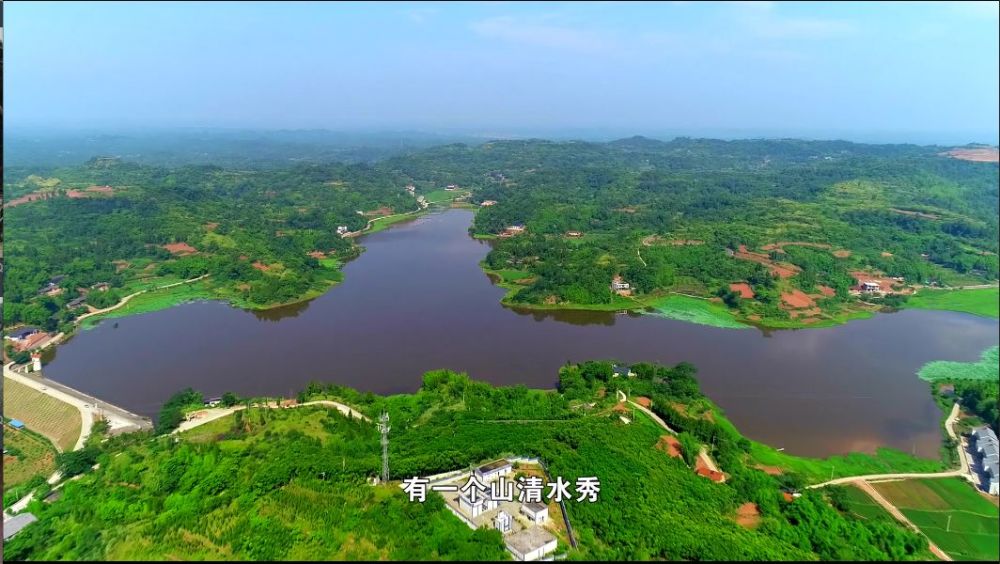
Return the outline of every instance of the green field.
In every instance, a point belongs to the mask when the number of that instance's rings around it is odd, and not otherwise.
[[[46,437],[64,451],[72,450],[80,436],[82,425],[80,413],[77,408],[9,378],[5,378],[3,390],[4,416],[21,420],[27,428]]]
[[[925,364],[918,372],[918,376],[922,379],[929,381],[948,380],[977,380],[996,381],[1000,380],[1000,347],[994,346],[983,352],[981,358],[978,362],[969,362],[935,361]]]
[[[934,309],[955,311],[969,313],[982,316],[996,318],[1000,317],[1000,288],[987,288],[983,289],[957,290],[946,291],[924,290],[910,298],[903,307],[922,309]]]
[[[996,561],[1000,558],[998,539],[1000,535],[1000,513],[997,506],[975,491],[971,485],[961,479],[949,479],[911,480],[873,484],[878,491],[897,507],[937,545],[956,559]]]
[[[3,488],[5,492],[9,489],[25,482],[38,475],[48,477],[55,469],[55,449],[50,442],[40,435],[27,430],[16,430],[6,425],[3,432],[4,447],[8,452],[4,455],[3,470]]]
[[[741,329],[749,328],[749,326],[738,322],[725,306],[711,302],[707,300],[678,295],[672,295],[652,302],[651,306],[655,311],[654,315],[658,315],[669,318],[688,322],[719,327]]]

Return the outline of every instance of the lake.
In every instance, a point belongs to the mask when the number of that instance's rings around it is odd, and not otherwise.
[[[936,360],[976,361],[983,350],[998,343],[998,321],[953,312],[909,310],[824,329],[774,331],[717,329],[648,315],[581,312],[523,312],[505,308],[498,303],[506,291],[494,285],[478,265],[490,246],[467,235],[473,212],[462,209],[436,212],[361,239],[366,252],[344,267],[345,281],[313,301],[263,313],[238,310],[217,302],[190,303],[170,309],[103,322],[60,345],[43,372],[51,378],[138,413],[152,416],[171,394],[189,385],[211,397],[230,390],[242,395],[294,395],[311,380],[334,382],[379,393],[416,391],[426,370],[448,368],[497,384],[524,384],[530,387],[554,388],[559,367],[569,361],[611,358],[623,361],[690,362],[697,366],[702,388],[747,436],[798,455],[823,456],[888,446],[927,457],[937,458],[940,444],[939,415],[926,384],[914,374],[925,362]]]

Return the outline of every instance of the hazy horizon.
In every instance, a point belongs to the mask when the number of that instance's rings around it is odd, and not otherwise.
[[[350,133],[408,132],[448,136],[606,140],[637,135],[667,140],[674,137],[843,139],[857,142],[953,145],[1000,142],[1000,17],[996,3],[861,4],[744,2],[710,3],[492,3],[282,4],[108,4],[8,3],[5,7],[5,115],[8,133],[212,129],[262,132],[323,130]]]

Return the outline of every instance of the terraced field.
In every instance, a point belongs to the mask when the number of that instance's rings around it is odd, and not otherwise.
[[[8,378],[5,378],[3,391],[4,407],[4,416],[24,421],[27,428],[43,435],[54,443],[61,451],[72,450],[80,435],[82,424],[80,413],[76,408]]]
[[[1000,511],[996,505],[974,490],[971,485],[960,479],[951,479],[911,480],[873,484],[878,491],[897,507],[939,547],[957,560],[975,560],[1000,561]]]

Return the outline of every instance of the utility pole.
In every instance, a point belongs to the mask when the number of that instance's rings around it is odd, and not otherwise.
[[[381,433],[382,457],[382,470],[381,479],[382,483],[387,483],[389,479],[388,450],[388,434],[390,429],[389,420],[389,415],[387,412],[383,412],[379,419],[378,427]]]

